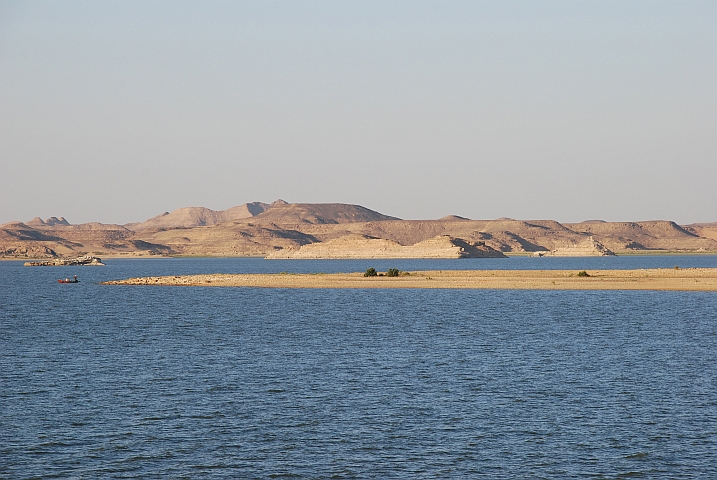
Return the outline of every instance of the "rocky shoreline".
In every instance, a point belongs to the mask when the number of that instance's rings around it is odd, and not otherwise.
[[[68,258],[60,258],[43,261],[33,261],[25,262],[23,266],[104,266],[100,258],[92,256],[80,256],[82,257]]]
[[[381,276],[365,277],[363,273],[319,274],[209,274],[201,275],[142,277],[104,282],[105,285],[236,287],[283,288],[293,289],[300,288],[366,288],[491,289],[560,290],[661,290],[684,291],[717,291],[717,269],[701,268],[681,269],[599,270],[582,272],[563,270],[454,270],[403,272],[397,277]]]

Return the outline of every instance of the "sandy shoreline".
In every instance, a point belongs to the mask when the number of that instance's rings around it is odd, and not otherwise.
[[[542,290],[664,290],[687,291],[717,291],[717,269],[701,268],[679,269],[601,270],[588,270],[589,277],[581,277],[573,270],[454,270],[409,272],[398,277],[364,277],[362,273],[320,274],[213,274],[155,277],[142,277],[102,282],[106,285],[202,286],[227,287],[293,288],[422,288],[445,289],[519,289]]]

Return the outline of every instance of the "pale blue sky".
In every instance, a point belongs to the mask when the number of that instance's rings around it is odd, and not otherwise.
[[[435,218],[454,213],[476,219],[503,217],[567,221],[672,219],[682,223],[717,220],[717,2],[653,1],[337,2],[155,2],[106,1],[0,2],[0,222],[63,215],[71,222],[127,223],[189,205],[223,209],[249,201],[332,202],[355,203],[403,218]]]

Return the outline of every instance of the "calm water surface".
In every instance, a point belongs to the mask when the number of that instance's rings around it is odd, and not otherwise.
[[[519,258],[440,261],[272,261],[257,259],[192,259],[108,260],[106,267],[23,268],[21,262],[0,262],[0,478],[467,478],[717,478],[717,293],[653,292],[446,290],[311,290],[100,286],[99,281],[141,275],[227,272],[328,272],[376,269],[555,268],[559,269],[717,267],[717,256],[658,256],[574,259]],[[55,279],[77,274],[83,283],[60,286]]]

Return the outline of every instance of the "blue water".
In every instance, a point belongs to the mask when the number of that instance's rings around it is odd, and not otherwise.
[[[25,268],[18,262],[0,262],[0,478],[523,478],[717,478],[717,292],[670,292],[438,290],[310,290],[101,286],[99,281],[143,275],[224,272],[325,272],[396,268],[404,270],[467,268],[626,268],[717,267],[717,256],[657,256],[577,259],[529,258],[460,260],[346,261],[272,261],[257,259],[189,259],[107,260],[107,267]],[[58,285],[55,279],[78,274],[82,284]]]

